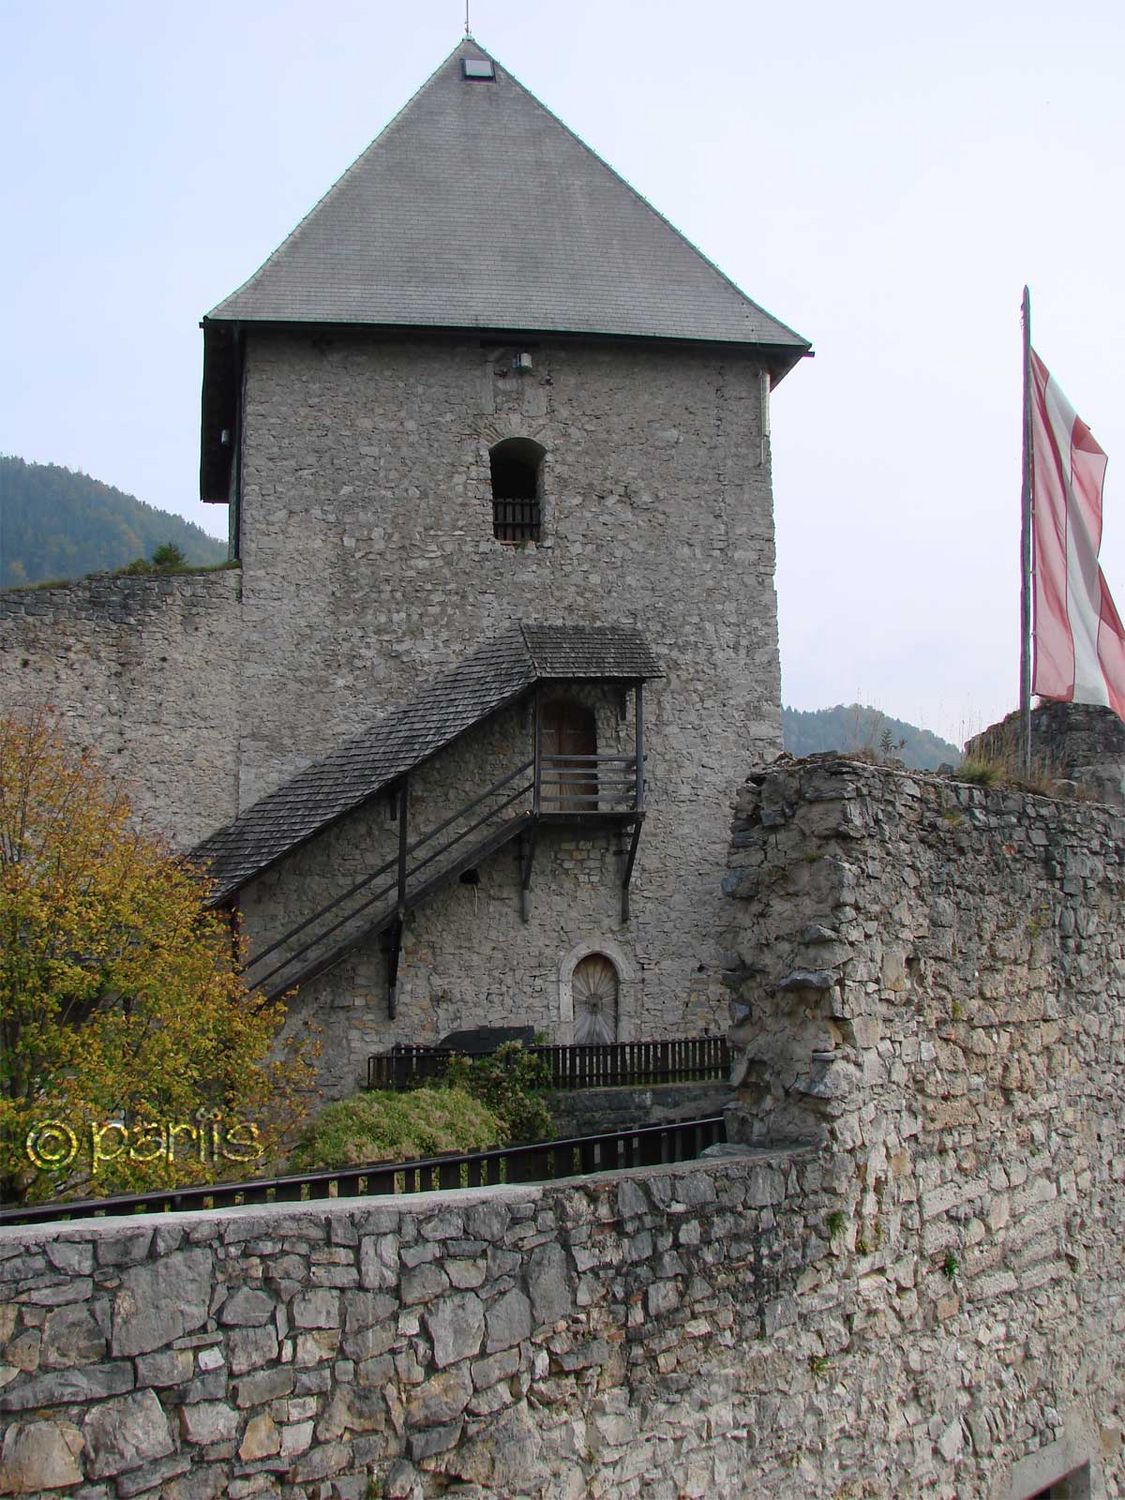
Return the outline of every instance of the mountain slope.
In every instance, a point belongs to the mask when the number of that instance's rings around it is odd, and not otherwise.
[[[149,558],[155,548],[170,541],[180,548],[189,564],[207,565],[224,562],[227,555],[227,545],[208,536],[201,528],[88,476],[58,466],[28,463],[16,457],[0,455],[0,587],[11,587],[119,568],[140,557]]]
[[[934,769],[944,763],[958,765],[962,753],[952,744],[925,730],[885,715],[871,707],[852,704],[812,711],[800,711],[783,707],[782,714],[784,746],[787,751],[799,756],[830,750],[847,753],[862,750],[883,753],[903,761],[908,768],[917,770]]]

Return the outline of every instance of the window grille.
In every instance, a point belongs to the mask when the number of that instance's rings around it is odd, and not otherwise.
[[[493,500],[493,526],[495,539],[510,545],[541,540],[541,520],[540,479],[544,450],[540,445],[528,439],[514,438],[497,443],[490,451],[490,464]]]

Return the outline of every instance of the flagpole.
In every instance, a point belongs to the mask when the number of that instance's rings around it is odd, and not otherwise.
[[[1032,462],[1030,300],[1029,289],[1024,287],[1022,308],[1023,354],[1021,544],[1021,612],[1020,711],[1020,756],[1025,772],[1031,769],[1031,648],[1032,626],[1031,584],[1032,568]]]

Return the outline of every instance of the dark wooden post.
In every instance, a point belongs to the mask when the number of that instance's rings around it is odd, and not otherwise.
[[[638,682],[635,691],[635,753],[636,769],[635,810],[639,813],[643,812],[644,792],[644,728],[643,683]]]
[[[538,818],[541,808],[541,691],[537,684],[534,693],[533,758],[534,762],[533,777],[533,815]]]
[[[398,802],[399,846],[398,850],[397,899],[399,921],[405,916],[406,902],[407,855],[408,838],[407,834],[409,778],[404,775],[399,784]]]

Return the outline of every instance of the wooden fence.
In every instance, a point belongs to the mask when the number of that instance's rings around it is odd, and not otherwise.
[[[536,1045],[524,1049],[545,1063],[551,1088],[564,1091],[593,1088],[637,1086],[685,1082],[724,1081],[730,1076],[730,1055],[726,1037],[693,1037],[593,1045]],[[405,1090],[441,1079],[450,1059],[458,1054],[453,1051],[399,1043],[391,1052],[368,1057],[367,1088],[383,1090]]]

